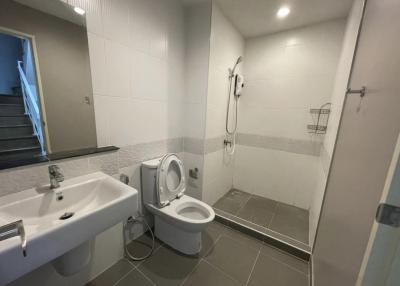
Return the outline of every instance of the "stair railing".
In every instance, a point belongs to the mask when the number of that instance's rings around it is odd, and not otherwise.
[[[36,97],[32,91],[27,79],[24,71],[22,67],[23,63],[22,61],[18,61],[18,68],[20,79],[24,105],[25,110],[25,114],[27,114],[32,122],[34,135],[37,136],[38,140],[40,144],[42,155],[45,155],[44,142],[44,138],[42,130],[41,120],[39,107],[38,105],[38,101]]]

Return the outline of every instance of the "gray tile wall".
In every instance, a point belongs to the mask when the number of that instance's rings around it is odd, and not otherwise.
[[[237,144],[240,145],[268,149],[280,150],[292,153],[316,156],[319,156],[321,152],[321,141],[309,140],[295,139],[280,137],[265,136],[253,134],[239,133],[237,135]],[[203,139],[184,137],[184,151],[190,153],[201,155],[215,152],[224,148],[223,142],[226,136],[220,136],[201,140]]]
[[[40,186],[49,183],[48,171],[47,169],[49,164],[56,164],[60,166],[66,179],[72,178],[82,175],[100,171],[110,175],[118,174],[121,168],[139,164],[146,160],[164,155],[166,153],[179,153],[183,151],[183,138],[174,138],[160,141],[157,141],[122,147],[119,151],[63,160],[54,161],[49,163],[45,163],[21,167],[0,171],[0,197],[9,194]]]
[[[239,133],[237,139],[237,144],[247,146],[269,149],[279,150],[294,153],[307,155],[318,156],[320,155],[321,143],[317,141],[296,139],[280,137],[265,136],[252,134]]]

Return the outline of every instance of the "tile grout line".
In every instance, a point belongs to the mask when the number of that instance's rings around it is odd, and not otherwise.
[[[204,259],[205,264],[206,263],[213,268],[220,272],[227,277],[234,281],[240,283],[238,284],[243,284],[240,281],[228,274],[220,268],[219,267]]]
[[[150,256],[150,257],[147,258],[139,262],[135,267],[138,269],[140,268],[138,267],[148,259],[152,257],[161,247],[162,245],[163,247],[164,243],[160,242],[160,245],[156,248],[155,248]]]
[[[151,282],[152,285],[156,285],[156,283],[152,281],[149,277],[138,268],[135,269],[141,274],[150,282]]]
[[[273,216],[272,216],[270,221],[267,227],[267,228],[272,230],[271,227],[273,221],[276,216],[277,210],[279,203],[280,202],[277,202],[273,213]]]
[[[235,233],[236,232],[237,234],[245,236],[245,238],[251,240],[255,240],[253,241],[260,244],[260,246],[258,247],[250,246],[246,243],[230,236],[229,237],[227,233],[221,235],[221,237],[224,236],[230,240],[231,240],[243,246],[245,246],[251,249],[259,251],[261,248],[263,244],[263,241],[258,239],[251,236],[247,237],[248,235],[240,231],[227,227],[227,230],[231,231]]]
[[[178,285],[183,286],[184,284],[188,279],[191,274],[194,273],[194,272],[201,262],[202,261],[206,261],[202,258],[201,257],[193,268],[184,279],[181,284]]]
[[[207,259],[203,258],[202,259],[202,260],[215,269],[221,272],[228,277],[235,281],[240,283],[240,282],[228,274],[217,266],[212,264],[211,262],[207,261]],[[216,245],[223,236],[223,231],[220,236],[218,238],[213,245],[213,246]],[[209,253],[211,251],[212,247],[211,247],[209,251],[206,253]],[[225,233],[225,228],[224,231]]]
[[[298,273],[303,275],[307,277],[309,276],[309,275],[294,267],[286,263],[285,263],[282,261],[269,255],[264,255],[267,256],[273,260],[289,268],[294,271],[298,272]]]
[[[224,228],[221,232],[221,234],[219,234],[218,238],[217,238],[206,252],[203,257],[198,257],[200,258],[198,262],[194,267],[191,272],[187,275],[180,285],[181,286],[183,286],[186,281],[187,281],[189,277],[195,270],[199,265],[201,262],[202,261],[206,262],[206,260],[204,258],[212,249],[217,243],[223,235],[224,230],[225,232],[225,226]]]
[[[114,283],[113,286],[117,286],[119,283],[120,282],[132,272],[136,269],[134,268],[131,269],[131,270],[124,275],[118,280],[116,280],[118,281]]]
[[[247,281],[245,285],[247,286],[250,281],[250,279],[254,271],[255,267],[256,264],[258,260],[261,253],[261,249],[260,249],[253,264],[252,268],[248,277]]]
[[[243,203],[243,206],[242,204],[238,210],[237,210],[235,214],[233,214],[231,215],[237,216],[238,214],[250,200],[253,195],[251,194],[249,194],[249,196],[247,200]]]

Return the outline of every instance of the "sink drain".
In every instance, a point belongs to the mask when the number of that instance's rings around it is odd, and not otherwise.
[[[62,216],[61,215],[59,219],[61,220],[65,220],[70,218],[75,214],[72,212],[68,212],[64,213]]]

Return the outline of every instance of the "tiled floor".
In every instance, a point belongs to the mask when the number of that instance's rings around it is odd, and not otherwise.
[[[303,243],[308,244],[309,240],[309,212],[303,209],[251,194],[238,190],[232,189],[215,203],[213,207],[248,221],[257,225],[261,226],[290,237]]]
[[[145,261],[138,263],[132,263],[124,259],[120,261],[85,286],[143,286],[151,285],[170,286],[179,285],[190,286],[232,286],[239,285],[308,286],[308,263],[275,249],[260,241],[217,223],[212,223],[203,234],[203,249],[198,256],[187,256],[180,254],[158,241],[153,255]],[[143,236],[128,247],[136,255],[143,255],[149,248],[150,238]]]

